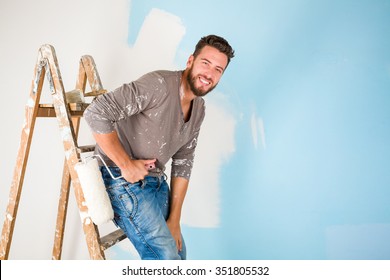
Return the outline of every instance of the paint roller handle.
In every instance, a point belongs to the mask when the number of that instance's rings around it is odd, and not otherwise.
[[[125,170],[128,168],[121,168],[122,176],[116,177],[113,175],[103,158],[99,155],[97,154],[85,158],[84,160],[87,160],[91,158],[99,158],[112,178],[116,180],[117,179],[123,178],[127,180],[128,182],[133,183],[139,181],[139,180],[133,182],[126,179],[126,176],[123,175],[123,170]],[[155,163],[156,159],[150,159],[152,160],[132,160],[133,164],[136,161],[138,161],[143,162],[144,166],[144,167],[146,170],[150,170],[155,168]],[[146,175],[143,176],[141,180],[145,179],[143,178],[148,174],[146,171]]]
[[[156,161],[156,159],[136,159],[138,160],[131,159],[124,149],[119,139],[117,132],[114,131],[110,133],[93,133],[96,142],[107,156],[109,158],[120,168],[122,177],[126,180],[131,183],[137,182],[144,179],[144,178],[148,173],[148,166]]]

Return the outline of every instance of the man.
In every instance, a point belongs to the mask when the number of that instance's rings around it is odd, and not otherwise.
[[[137,80],[96,98],[83,114],[92,131],[97,143],[95,153],[103,157],[114,177],[124,176],[114,180],[104,166],[100,168],[115,214],[114,219],[115,224],[122,228],[137,250],[142,259],[186,259],[185,244],[181,234],[180,223],[181,210],[186,193],[193,164],[195,147],[205,113],[203,96],[215,88],[234,54],[233,50],[227,41],[220,36],[210,35],[202,38],[197,44],[194,53],[189,57],[185,71],[154,71],[143,76]],[[170,189],[165,179],[165,164],[172,158]]]

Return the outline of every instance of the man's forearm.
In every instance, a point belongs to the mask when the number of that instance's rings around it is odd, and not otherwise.
[[[180,223],[181,214],[182,208],[188,187],[189,182],[187,179],[178,177],[172,177],[171,180],[171,199],[170,214],[169,219],[175,222]]]
[[[101,134],[93,133],[96,141],[100,147],[109,158],[120,168],[122,175],[128,182],[133,183],[143,180],[148,173],[147,165],[155,162],[155,159],[141,160],[137,160],[131,159],[125,150],[120,142],[120,141],[116,131],[109,133],[105,134]]]
[[[181,235],[180,221],[181,217],[181,213],[182,207],[184,200],[188,187],[188,180],[184,178],[172,177],[171,180],[171,194],[170,213],[167,222],[167,224],[176,243],[176,245],[179,251],[183,250],[183,245]]]
[[[104,152],[120,169],[125,168],[131,164],[131,159],[125,151],[120,141],[116,131],[105,134],[93,133],[93,135],[97,143]]]

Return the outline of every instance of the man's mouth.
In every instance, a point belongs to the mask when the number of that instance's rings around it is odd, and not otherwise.
[[[212,82],[207,79],[203,77],[199,77],[199,81],[204,85],[210,85],[211,83]]]

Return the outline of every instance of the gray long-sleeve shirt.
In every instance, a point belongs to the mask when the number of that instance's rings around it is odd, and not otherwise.
[[[157,176],[164,172],[166,163],[172,158],[171,177],[177,177],[190,178],[199,131],[205,115],[204,99],[198,97],[193,101],[190,119],[185,123],[180,100],[180,84],[182,71],[156,71],[146,74],[137,80],[122,86],[111,92],[99,96],[90,104],[84,113],[85,119],[93,132],[101,134],[116,131],[125,150],[132,159],[157,159],[155,169],[149,171],[149,175]],[[95,152],[103,157],[108,165],[113,166],[115,165],[104,153],[97,144]]]

